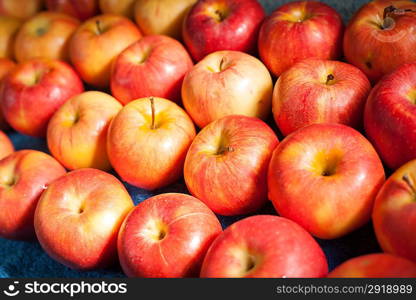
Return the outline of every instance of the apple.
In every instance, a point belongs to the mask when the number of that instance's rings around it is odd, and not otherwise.
[[[192,60],[184,47],[177,41],[169,37],[160,35],[154,35],[150,36],[146,36],[123,51],[116,59],[112,69],[111,82],[111,89],[112,93],[122,104],[126,104],[131,101],[140,98],[152,96],[164,98],[177,102],[181,101],[181,87],[185,75],[193,66]]]
[[[75,31],[79,25],[79,21],[72,17],[64,14],[52,12],[43,12],[33,17],[24,23],[20,29],[16,37],[14,46],[16,58],[18,62],[22,62],[37,58],[56,59],[68,61],[69,59],[68,47],[69,41]]]
[[[415,183],[416,177],[416,160],[412,160],[401,167],[391,175],[391,176],[385,183],[378,194],[375,203],[372,216],[373,224],[377,238],[382,249],[386,252],[404,257],[416,262],[416,242],[413,237],[416,224],[416,204],[415,200],[416,194],[416,187]]]
[[[93,168],[105,170],[110,170],[111,166],[109,162],[106,149],[108,128],[111,121],[123,107],[116,99],[109,95],[102,92],[88,91],[75,96],[62,105],[50,120],[47,132],[47,141],[49,149],[52,155],[68,169]]]
[[[36,59],[19,64],[4,78],[1,100],[1,108],[8,123],[16,130],[27,135],[40,137],[45,136],[47,127],[49,120],[58,108],[71,97],[83,92],[83,85],[81,80],[72,68],[66,63],[57,60]]]
[[[416,46],[416,41],[414,38],[414,33],[416,29],[416,3],[408,1],[377,0],[366,4],[356,13],[349,23],[346,29],[344,39],[344,51],[347,61],[361,69],[374,84],[384,75],[390,73],[403,64],[416,61],[416,53],[414,49]]]
[[[200,131],[194,140],[187,154],[184,167],[184,178],[189,191],[196,197],[202,201],[216,213],[223,215],[240,215],[254,212],[264,205],[267,200],[267,170],[273,152],[278,143],[278,139],[272,129],[266,123],[256,118],[236,115],[222,118],[213,122]]]
[[[225,116],[238,114],[265,119],[269,116],[271,109],[273,86],[272,78],[266,67],[257,58],[241,52],[235,51],[219,51],[211,54],[206,57],[193,67],[186,75],[182,87],[182,100],[185,108],[197,125],[202,128],[213,121]]]
[[[15,17],[21,19],[27,19],[33,16],[41,10],[43,5],[43,0],[0,0],[0,15]]]
[[[84,21],[98,14],[98,0],[45,0],[48,11],[54,11],[67,14],[76,18],[80,20]]]
[[[269,198],[280,215],[296,222],[312,234],[322,239],[334,239],[347,234],[362,226],[370,220],[374,200],[385,179],[383,166],[373,146],[357,131],[345,125],[324,123],[310,125],[299,130],[286,137],[279,145],[274,152],[269,166],[268,177]]]
[[[33,222],[36,205],[42,193],[48,186],[52,182],[66,173],[65,169],[52,157],[42,152],[31,150],[21,150],[12,154],[0,161],[0,236],[4,238],[15,239],[33,239],[35,235]]]
[[[99,268],[108,266],[117,260],[117,238],[118,232],[125,217],[134,206],[132,199],[125,188],[118,179],[111,175],[102,171],[94,169],[80,169],[69,173],[54,181],[42,195],[35,211],[34,224],[37,237],[44,250],[53,258],[59,262],[71,268],[81,270]]]
[[[99,0],[99,5],[101,12],[106,14],[109,13],[115,14],[122,15],[131,19],[134,17],[134,8],[136,1],[137,0]]]
[[[81,25],[74,34],[70,43],[70,58],[73,65],[84,81],[93,86],[100,88],[104,88],[108,87],[110,82],[111,66],[116,57],[126,48],[141,38],[141,34],[139,30],[133,22],[126,18],[118,15],[109,14],[105,14],[94,17],[88,20]]]
[[[340,58],[342,53],[342,38],[344,28],[341,17],[334,9],[323,3],[316,1],[298,1],[285,4],[273,12],[263,23],[260,30],[258,44],[258,48],[261,59],[272,73],[277,77],[297,62],[309,58],[313,58],[328,59],[332,60]]]
[[[11,141],[7,135],[2,131],[0,129],[0,160],[8,156],[12,153],[14,152],[14,147]]]
[[[260,26],[265,16],[264,10],[261,4],[255,0],[200,0],[192,8],[184,20],[183,29],[183,38],[186,45],[195,61],[199,61],[209,54],[221,50],[232,50],[246,52],[253,54],[255,53]]]
[[[246,218],[235,223],[228,227],[214,241],[208,251],[203,262],[201,273],[201,277],[231,277],[278,278],[301,277],[323,277],[327,275],[328,267],[324,253],[318,244],[305,230],[295,223],[282,217],[267,215],[259,215]]]
[[[126,105],[112,121],[108,132],[107,147],[107,152],[112,166],[122,179],[135,186],[149,190],[160,188],[175,182],[182,176],[184,160],[188,149],[196,133],[194,126],[190,118],[178,105],[171,101],[161,98],[151,97],[136,100]]]
[[[2,96],[2,81],[4,78],[16,65],[12,60],[5,58],[0,58],[0,104],[1,102]],[[7,123],[4,118],[3,114],[1,110],[1,105],[0,106],[0,130],[5,130],[9,128],[8,124]]]
[[[416,278],[416,264],[415,264],[408,260],[394,255],[383,253],[372,254],[364,255],[350,259],[340,265],[328,274],[328,277],[333,278]]]
[[[4,58],[13,59],[14,57],[14,45],[15,37],[22,23],[19,19],[13,17],[1,16],[0,14],[0,58]]]
[[[180,40],[182,36],[182,27],[185,17],[191,8],[198,0],[136,0],[134,8],[134,18],[141,30],[146,35],[167,35],[173,38]]]
[[[189,195],[173,193],[168,193],[152,197],[139,204],[126,218],[119,233],[118,242],[118,251],[121,265],[124,273],[130,277],[167,277],[172,278],[198,276],[203,259],[209,247],[213,241],[222,231],[221,225],[214,213],[199,200]]]
[[[364,115],[364,123],[365,131],[369,139],[375,147],[382,159],[390,168],[394,169],[398,168],[407,162],[416,158],[416,120],[414,116],[416,109],[415,103],[416,99],[416,63],[411,64],[405,64],[392,73],[383,78],[373,89],[366,103]]]
[[[350,126],[358,129],[362,127],[362,118],[365,104],[368,95],[371,89],[371,85],[364,73],[357,68],[348,64],[342,62],[316,59],[307,59],[296,64],[280,76],[275,86],[273,96],[273,112],[274,118],[280,130],[285,136],[301,128],[311,124],[320,123],[338,123]]]

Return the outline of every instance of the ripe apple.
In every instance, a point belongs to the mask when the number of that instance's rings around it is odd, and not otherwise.
[[[11,141],[7,135],[2,131],[0,129],[0,160],[10,155],[10,154],[14,152],[14,147]],[[1,173],[1,169],[0,171]]]
[[[191,8],[198,0],[136,0],[134,11],[135,20],[142,32],[146,35],[167,35],[173,38],[180,40],[182,36],[182,27],[185,17]]]
[[[344,39],[344,50],[345,56],[348,61],[362,70],[372,82],[376,82],[384,75],[390,73],[402,64],[409,63],[416,61],[416,53],[414,49],[416,46],[416,41],[414,38],[414,33],[416,29],[416,3],[409,1],[377,0],[366,4],[356,13],[349,23],[346,29]]]
[[[4,58],[0,58],[0,102],[1,104],[2,95],[2,81],[4,78],[16,65],[12,60]],[[1,105],[0,106],[0,130],[5,130],[9,128],[8,124],[5,120],[1,109]]]
[[[193,66],[192,60],[184,47],[177,41],[169,37],[160,35],[155,35],[151,36],[146,36],[123,51],[116,59],[112,69],[111,84],[111,89],[112,93],[122,104],[126,104],[131,101],[140,98],[152,96],[164,98],[177,102],[181,101],[181,87],[185,75]]]
[[[178,105],[171,101],[161,98],[152,97],[135,100],[126,105],[112,121],[108,133],[107,151],[111,164],[123,180],[135,186],[149,190],[160,188],[176,181],[182,176],[184,160],[189,147],[196,133],[194,126],[190,118]]]
[[[395,254],[407,258],[416,262],[416,242],[414,238],[414,229],[416,225],[416,204],[415,200],[416,194],[416,187],[415,183],[416,175],[416,160],[412,160],[398,169],[385,183],[378,194],[375,203],[372,216],[375,232],[380,245],[385,252]]]
[[[183,38],[186,45],[195,61],[199,61],[212,52],[223,50],[232,50],[252,53],[253,55],[255,51],[260,27],[265,15],[262,5],[255,0],[200,0],[190,11],[184,20],[183,29]]]
[[[65,169],[52,157],[42,152],[31,150],[22,150],[14,153],[0,161],[0,236],[4,238],[15,239],[31,239],[35,237],[33,221],[36,206],[42,193],[49,184],[66,173]]]
[[[299,61],[309,58],[332,59],[337,59],[341,56],[342,50],[342,38],[344,28],[341,17],[334,9],[323,3],[316,1],[298,1],[285,4],[272,13],[264,22],[260,30],[258,45],[259,52],[261,59],[272,73],[276,76],[278,76]]]
[[[337,267],[327,275],[332,278],[416,278],[416,264],[415,264],[408,260],[400,257],[384,253],[377,253],[375,254],[370,254],[357,257],[348,260]]]
[[[17,34],[14,47],[15,51],[15,55],[18,62],[23,62],[35,58],[57,59],[67,61],[69,58],[68,42],[79,25],[79,21],[72,17],[64,14],[52,12],[43,12],[33,17],[24,23]]]
[[[108,266],[117,259],[117,234],[125,217],[134,206],[132,199],[120,181],[112,175],[96,169],[80,169],[69,173],[54,181],[42,195],[35,212],[34,223],[37,237],[44,250],[53,258],[59,262],[73,269],[90,269]]]
[[[0,14],[0,58],[4,58],[13,59],[14,57],[14,45],[15,37],[22,23],[19,19],[13,17],[1,16]]]
[[[136,1],[137,0],[99,0],[99,5],[101,12],[106,14],[109,13],[121,15],[131,19],[134,17],[134,8]],[[160,20],[158,21],[162,21],[164,20]]]
[[[265,119],[270,115],[273,89],[273,83],[270,74],[265,66],[257,58],[241,52],[235,51],[219,51],[211,54],[206,57],[193,67],[186,75],[182,87],[182,100],[185,108],[197,125],[202,128],[213,121],[225,116],[238,114]]]
[[[49,11],[54,11],[67,14],[76,18],[83,21],[88,19],[98,14],[98,0],[46,0],[46,6]]]
[[[375,198],[385,179],[383,166],[376,152],[372,146],[358,131],[341,124],[313,124],[294,132],[281,142],[274,152],[269,167],[268,178],[269,198],[280,215],[296,222],[312,234],[323,239],[331,239],[340,237],[360,227],[370,220],[371,212]]]
[[[24,134],[34,136],[45,136],[47,127],[49,120],[58,108],[71,97],[83,92],[83,85],[81,80],[72,68],[66,63],[56,60],[35,59],[30,61],[19,64],[5,77],[3,83],[1,108],[8,123],[16,130]]]
[[[209,247],[213,241],[222,231],[221,225],[214,213],[199,200],[189,195],[172,193],[167,193],[152,197],[139,204],[129,215],[125,220],[119,233],[118,244],[118,251],[121,265],[125,274],[131,277],[168,277],[173,278],[195,276],[199,275],[200,268],[204,257]]]
[[[85,82],[96,87],[103,88],[108,87],[110,82],[111,66],[115,58],[127,47],[141,38],[141,34],[139,30],[133,22],[126,18],[118,15],[105,14],[94,17],[88,20],[81,25],[74,34],[70,43],[70,58],[75,68]]]
[[[47,141],[49,149],[52,155],[68,169],[93,168],[105,170],[110,170],[111,166],[109,162],[106,149],[108,128],[111,121],[115,116],[121,110],[122,106],[116,99],[109,95],[102,92],[90,91],[75,96],[62,105],[50,120],[47,132]]]
[[[373,89],[366,103],[364,118],[364,125],[367,136],[374,146],[380,155],[382,159],[390,168],[394,169],[398,168],[407,162],[416,158],[416,120],[414,116],[416,113],[416,63],[411,64],[405,64],[389,75],[383,78]]]
[[[246,218],[231,225],[220,234],[211,245],[203,262],[201,273],[201,277],[264,277],[268,278],[291,277],[323,277],[327,275],[328,267],[324,253],[315,240],[301,227],[295,223],[282,217],[267,215],[259,215]]]
[[[371,89],[371,85],[364,73],[353,66],[342,62],[317,59],[307,59],[296,64],[280,76],[275,86],[273,96],[273,110],[274,118],[279,128],[285,136],[305,126],[316,123],[338,123],[357,128],[362,128],[362,117],[366,100]]]
[[[43,5],[43,0],[0,0],[0,15],[15,17],[21,19],[27,19],[33,16],[41,10]]]
[[[278,140],[275,134],[267,124],[256,118],[235,115],[225,117],[213,122],[204,128],[195,138],[187,154],[184,167],[184,178],[189,191],[196,197],[202,201],[216,213],[223,215],[240,215],[254,212],[262,206],[267,200],[267,170],[273,151],[278,144]]]

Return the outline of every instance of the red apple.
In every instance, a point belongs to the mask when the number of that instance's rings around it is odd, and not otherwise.
[[[204,257],[213,240],[222,232],[221,225],[213,212],[205,205],[197,199],[188,195],[172,193],[168,194],[161,194],[148,199],[138,205],[129,215],[124,222],[119,234],[118,243],[118,251],[121,265],[125,274],[131,277],[168,277],[173,278],[194,276],[198,275]]]
[[[416,120],[414,116],[416,113],[416,64],[406,64],[397,69],[396,71],[382,79],[373,89],[367,101],[364,116],[364,124],[366,133],[369,139],[375,147],[383,160],[390,168],[396,169],[411,160],[416,158]]]
[[[111,87],[112,93],[121,103],[126,104],[131,101],[140,98],[152,96],[164,98],[180,103],[181,95],[181,87],[185,75],[193,66],[192,60],[184,47],[177,41],[169,37],[160,35],[154,35],[152,36],[147,36],[130,46],[119,55],[113,66],[111,78]]]
[[[75,72],[70,66],[63,62],[56,60],[35,59],[18,65],[4,78],[2,95],[1,108],[8,123],[16,130],[24,134],[34,136],[45,136],[47,127],[49,120],[58,108],[71,97],[80,93],[84,90],[81,80]]]
[[[108,133],[107,151],[111,164],[123,180],[135,186],[149,190],[153,190],[170,184],[176,181],[182,176],[184,160],[189,147],[196,133],[193,123],[187,114],[174,102],[161,98],[150,97],[136,100],[126,105],[112,121]]]
[[[16,65],[12,60],[4,58],[0,58],[0,104],[1,104],[2,94],[2,81],[4,78]],[[5,120],[1,109],[1,105],[0,106],[0,130],[5,130],[9,128],[8,124]]]
[[[414,49],[416,46],[416,40],[413,35],[416,29],[416,4],[412,1],[407,1],[377,0],[366,4],[357,12],[348,25],[344,37],[344,50],[345,56],[348,61],[362,70],[369,77],[372,82],[376,82],[384,75],[390,73],[402,64],[416,61],[416,53]]]
[[[275,150],[270,163],[268,176],[269,198],[280,215],[296,222],[317,237],[324,239],[331,239],[340,237],[360,227],[370,220],[371,212],[375,198],[384,181],[384,170],[381,162],[376,152],[372,146],[358,131],[341,124],[314,124],[303,128],[288,136]]]
[[[196,197],[202,201],[216,213],[223,215],[240,215],[254,212],[262,206],[267,200],[267,170],[273,151],[278,144],[278,140],[274,132],[262,121],[256,118],[241,116],[228,116],[213,122],[203,129],[195,138],[186,157],[184,169],[184,178],[189,191]]]
[[[53,182],[42,195],[35,212],[34,223],[37,237],[44,250],[54,259],[71,268],[84,270],[108,266],[117,260],[117,234],[125,217],[134,206],[131,197],[119,180],[110,174],[94,169],[82,169],[73,171]]]
[[[416,262],[416,241],[414,238],[414,229],[416,225],[416,204],[415,200],[416,196],[416,159],[404,165],[396,171],[391,176],[385,183],[378,194],[375,203],[372,216],[375,232],[380,245],[384,251],[407,258]]]
[[[357,128],[362,128],[362,117],[366,100],[371,89],[371,85],[364,73],[358,69],[348,64],[341,62],[316,59],[308,59],[296,64],[280,76],[274,89],[273,100],[273,112],[276,123],[283,134],[287,135],[301,128],[311,124],[320,123],[338,123]]]
[[[194,5],[185,19],[183,26],[183,38],[186,45],[195,61],[199,61],[212,52],[223,50],[232,50],[246,52],[254,54],[261,24],[265,16],[264,10],[261,4],[255,0],[200,0]]]
[[[241,52],[235,51],[221,51],[210,54],[193,67],[186,75],[182,87],[182,99],[184,106],[196,124],[201,128],[222,117],[230,115],[243,115],[265,119],[269,116],[271,109],[273,86],[272,79],[267,69],[257,58]]]
[[[88,20],[81,25],[74,34],[70,44],[70,58],[74,67],[79,73],[82,79],[89,84],[101,88],[108,87],[110,82],[111,66],[116,57],[126,48],[141,38],[141,34],[139,30],[133,22],[126,18],[118,15],[106,14],[100,15]]]
[[[102,13],[107,14],[109,13],[114,14],[122,15],[131,19],[132,19],[134,15],[134,11],[136,0],[99,0],[99,6]],[[159,21],[164,21],[159,19]],[[167,1],[162,1],[165,2]]]
[[[92,17],[98,14],[98,0],[46,0],[46,6],[49,11],[54,11],[67,14],[83,21]]]
[[[287,219],[276,216],[260,215],[247,218],[234,223],[218,236],[209,249],[202,266],[201,277],[251,277],[282,278],[295,277],[324,277],[328,271],[328,266],[324,253],[317,243],[305,230],[295,223]]]
[[[0,15],[0,58],[4,58],[13,59],[14,57],[14,45],[15,37],[22,23],[22,21],[18,19],[13,17],[9,17]]]
[[[27,19],[33,16],[42,9],[43,0],[0,0],[0,15],[15,17],[21,19]]]
[[[383,253],[378,253],[376,254],[370,254],[357,257],[348,260],[337,267],[327,275],[328,277],[335,278],[416,278],[416,264],[403,258]]]
[[[116,99],[109,95],[101,92],[90,91],[75,96],[62,105],[49,122],[47,133],[47,141],[49,149],[52,155],[68,169],[93,168],[105,170],[111,169],[106,150],[108,126],[117,113],[121,110],[122,106]]]
[[[307,58],[333,59],[337,59],[341,56],[342,48],[343,25],[341,17],[334,9],[323,3],[316,1],[298,1],[285,4],[272,13],[264,22],[261,28],[259,36],[258,45],[259,53],[262,60],[271,72],[277,77],[296,63]]]
[[[11,141],[7,135],[2,131],[0,129],[0,160],[8,156],[12,153],[14,152],[14,147]],[[0,185],[1,187],[1,183]]]
[[[31,150],[23,150],[14,153],[0,161],[0,236],[5,238],[14,239],[32,239],[35,235],[33,221],[36,206],[41,195],[51,182],[64,175],[66,171],[54,158],[42,152]]]

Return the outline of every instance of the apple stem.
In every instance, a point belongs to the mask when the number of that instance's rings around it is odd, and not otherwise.
[[[153,97],[150,97],[151,109],[152,118],[151,129],[154,130],[155,128],[155,114],[154,99]]]
[[[101,24],[100,20],[96,20],[96,24],[97,30],[98,35],[102,34],[103,30],[102,32]]]
[[[402,178],[406,183],[412,191],[415,195],[416,193],[416,188],[415,188],[413,180],[407,175],[409,174],[404,174]]]
[[[397,15],[403,15],[408,12],[416,12],[415,10],[409,9],[399,9],[392,5],[390,5],[384,9],[383,16],[383,20],[382,29],[386,29],[390,28],[394,25],[394,21],[391,17],[392,14]]]
[[[327,85],[336,78],[334,76],[333,74],[329,74],[327,77],[326,83]]]
[[[224,58],[225,57],[223,57],[220,62],[219,70],[222,71],[223,70]]]

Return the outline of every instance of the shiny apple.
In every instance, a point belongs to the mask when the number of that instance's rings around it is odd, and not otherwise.
[[[45,0],[47,9],[50,11],[60,12],[74,17],[80,20],[84,21],[98,14],[98,0]]]
[[[23,20],[29,18],[33,16],[41,10],[43,5],[43,0],[0,0],[0,15],[15,17]]]
[[[114,14],[122,15],[131,19],[134,17],[135,6],[136,0],[99,0],[99,6],[102,13],[107,14],[109,13]]]
[[[15,37],[22,23],[22,21],[17,18],[4,16],[0,15],[0,58],[14,59],[14,45]]]
[[[4,132],[0,130],[0,160],[8,156],[14,152],[14,147],[11,140],[9,138]]]

